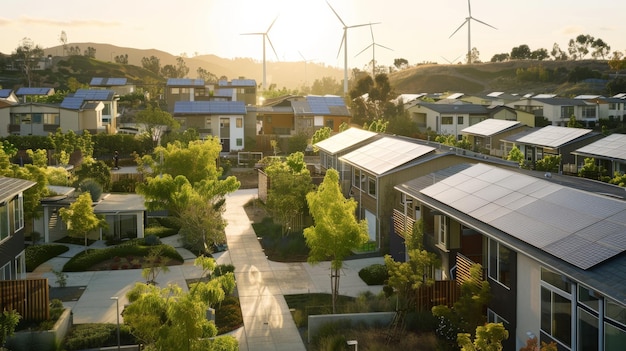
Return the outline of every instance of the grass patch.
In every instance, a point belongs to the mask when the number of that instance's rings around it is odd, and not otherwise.
[[[25,258],[26,268],[27,272],[33,272],[38,266],[52,258],[53,258],[69,250],[67,246],[59,244],[43,244],[39,245],[31,245],[26,247],[25,252]]]
[[[117,257],[145,257],[149,255],[151,249],[157,246],[152,246],[140,245],[136,240],[125,244],[103,249],[89,249],[78,254],[73,257],[67,262],[63,268],[63,272],[81,272],[90,270],[90,268],[104,261]],[[163,248],[162,255],[168,258],[182,262],[184,261],[181,255],[172,246],[161,244]]]
[[[292,232],[284,236],[282,234],[280,225],[273,222],[272,218],[266,217],[259,223],[253,223],[252,225],[257,237],[261,237],[260,242],[269,260],[280,262],[305,262],[309,254],[309,249],[306,244],[302,231]]]

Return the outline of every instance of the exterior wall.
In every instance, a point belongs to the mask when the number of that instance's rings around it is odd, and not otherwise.
[[[350,116],[325,116],[324,119],[324,127],[329,127],[333,130],[332,131],[337,133],[340,132],[339,128],[343,123],[350,124],[351,118]]]
[[[261,134],[269,134],[290,135],[294,128],[294,115],[274,114],[264,114],[262,122],[263,128]]]
[[[527,256],[517,253],[517,296],[516,307],[517,311],[516,330],[510,330],[510,339],[515,338],[516,344],[515,350],[517,350],[526,345],[526,341],[528,337],[527,333],[529,332],[538,337],[540,336],[541,309],[540,303],[541,299],[540,290],[541,273],[540,266],[536,261]]]

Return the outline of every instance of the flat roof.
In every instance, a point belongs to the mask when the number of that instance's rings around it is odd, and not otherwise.
[[[377,135],[377,133],[353,127],[332,136],[315,144],[316,147],[329,153],[330,154],[336,154],[351,147],[367,140]]]
[[[579,138],[589,134],[593,130],[588,129],[563,127],[559,126],[547,126],[518,138],[515,142],[526,144],[543,146],[555,148],[562,146]]]

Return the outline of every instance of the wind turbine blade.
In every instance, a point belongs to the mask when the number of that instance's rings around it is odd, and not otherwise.
[[[307,61],[300,51],[298,51],[299,54],[302,59],[306,62]]]
[[[380,22],[376,22],[378,23],[373,23],[361,24],[349,26],[346,28],[353,28],[365,26],[370,26],[382,23]]]
[[[469,17],[471,17],[471,7],[470,0],[468,0],[468,9]]]
[[[372,41],[373,42],[375,41],[374,38],[372,26],[372,24],[370,24],[370,29]]]
[[[457,32],[466,24],[468,20],[466,18],[466,20],[462,22],[462,24],[448,37],[450,38]]]
[[[267,39],[272,49],[275,54],[278,61],[280,61],[280,60],[276,52],[270,39],[268,35],[266,34],[265,36]]]
[[[346,30],[348,29],[344,28],[344,35],[342,36],[342,40],[339,47],[337,57],[338,59],[341,53],[341,50],[344,44],[344,42],[346,39]]]
[[[497,30],[497,28],[493,26],[482,21],[472,17],[469,17],[472,19],[482,24],[490,27]]]
[[[387,49],[392,51],[394,50],[390,48],[379,44],[375,43],[376,46]]]
[[[326,1],[328,5],[333,12],[342,24],[344,27],[345,29],[346,25],[344,22],[334,9],[330,4],[328,1]]]
[[[375,44],[371,44],[365,48],[357,54],[356,53],[355,57],[359,55],[374,45]]]
[[[265,33],[268,33],[269,32],[276,21],[278,17],[278,15],[272,22],[268,28]]]
[[[239,35],[265,35],[265,33],[242,33]]]

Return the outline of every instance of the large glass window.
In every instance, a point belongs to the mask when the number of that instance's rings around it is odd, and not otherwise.
[[[23,228],[24,226],[23,202],[23,197],[21,193],[14,201],[12,201],[14,208],[13,212],[14,214],[15,231],[17,231]]]
[[[8,209],[6,205],[2,205],[4,206],[0,206],[0,241],[5,239],[9,237],[10,230],[9,227]]]
[[[599,321],[598,317],[588,312],[581,308],[578,308],[578,321],[577,342],[579,350],[591,351],[595,351],[599,350],[599,329],[598,325]]]
[[[511,250],[505,246],[490,238],[489,243],[489,262],[488,267],[489,273],[489,277],[507,287],[511,287]]]
[[[541,289],[541,330],[568,347],[571,347],[571,301],[566,297],[561,295],[554,291],[542,286]]]
[[[368,194],[371,196],[376,197],[376,178],[374,177],[368,177]]]
[[[561,106],[561,118],[565,119],[569,119],[570,117],[574,115],[574,107],[572,106]]]
[[[583,106],[582,111],[582,117],[585,118],[595,118],[596,116],[596,106]]]
[[[606,317],[616,322],[626,326],[626,308],[622,305],[621,305],[610,299],[606,299],[605,312]]]
[[[620,351],[624,350],[624,345],[626,345],[626,331],[623,330],[609,323],[605,323],[604,326],[605,351]]]
[[[442,121],[441,124],[444,125],[452,125],[453,123],[453,117],[451,116],[442,116],[441,121]]]

